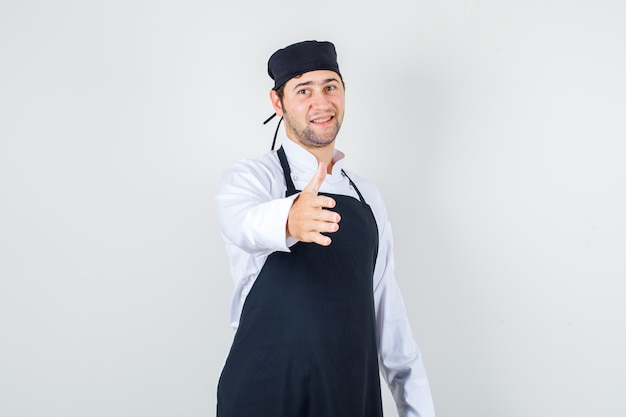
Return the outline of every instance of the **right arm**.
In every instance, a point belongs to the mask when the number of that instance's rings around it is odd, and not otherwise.
[[[331,233],[338,230],[340,217],[337,213],[324,209],[334,207],[335,201],[329,197],[318,195],[318,191],[326,175],[326,164],[320,164],[316,174],[302,192],[289,197],[278,197],[270,192],[284,186],[282,181],[276,181],[273,174],[267,167],[247,161],[241,161],[230,167],[223,175],[220,181],[216,197],[218,222],[224,236],[237,247],[252,255],[267,255],[275,251],[289,251],[289,247],[297,241],[312,242],[326,246],[330,244],[331,238],[320,233]]]
[[[289,246],[295,242],[287,240],[285,228],[290,210],[296,195],[285,198],[272,195],[272,191],[279,187],[283,189],[282,181],[276,181],[272,172],[266,167],[250,161],[241,161],[234,164],[225,171],[220,180],[216,196],[216,211],[218,223],[225,238],[242,250],[252,255],[257,256],[267,255],[275,251],[289,252]]]

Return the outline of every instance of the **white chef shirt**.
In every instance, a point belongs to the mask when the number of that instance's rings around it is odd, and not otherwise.
[[[293,237],[286,238],[286,222],[292,204],[297,195],[285,197],[286,186],[282,169],[276,151],[271,151],[255,159],[237,161],[225,171],[220,180],[216,197],[216,208],[218,221],[225,243],[235,287],[232,299],[230,317],[231,326],[236,330],[245,300],[268,256],[275,251],[289,252],[292,245],[297,242]],[[434,409],[430,390],[420,351],[413,337],[400,291],[394,275],[393,242],[391,227],[381,195],[372,183],[353,173],[346,171],[372,209],[378,227],[379,237],[379,248],[373,279],[378,351],[381,372],[394,397],[400,417],[434,417]],[[282,142],[291,170],[291,176],[297,190],[303,190],[317,172],[318,163],[314,155],[291,140],[287,139]],[[358,195],[341,171],[346,157],[340,150],[334,150],[332,173],[327,175],[318,192],[353,196],[358,199]]]

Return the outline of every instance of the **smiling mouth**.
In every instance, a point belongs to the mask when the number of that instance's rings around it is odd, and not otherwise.
[[[327,116],[329,117],[314,119],[310,122],[317,124],[321,124],[326,123],[331,120],[334,116]]]

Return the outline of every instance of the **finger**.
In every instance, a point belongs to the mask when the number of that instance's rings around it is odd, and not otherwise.
[[[333,198],[326,196],[322,196],[318,195],[313,201],[312,199],[312,205],[315,207],[327,208],[331,208],[335,207],[336,203],[336,202]]]
[[[313,219],[320,222],[331,223],[337,223],[341,220],[341,216],[337,213],[329,210],[318,210],[314,215]]]
[[[318,166],[318,170],[308,185],[304,188],[303,192],[307,192],[312,193],[317,195],[318,192],[326,176],[327,168],[326,163],[320,162]]]
[[[317,223],[315,229],[318,233],[332,233],[337,232],[339,228],[339,224],[334,222],[323,222],[323,221]]]
[[[312,238],[310,240],[310,241],[322,246],[328,246],[330,245],[332,241],[330,237],[318,233],[310,237]]]

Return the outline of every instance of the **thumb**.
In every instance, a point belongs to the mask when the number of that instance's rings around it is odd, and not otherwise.
[[[318,166],[318,170],[309,183],[303,191],[304,191],[318,195],[317,194],[327,174],[327,164],[321,161]]]

